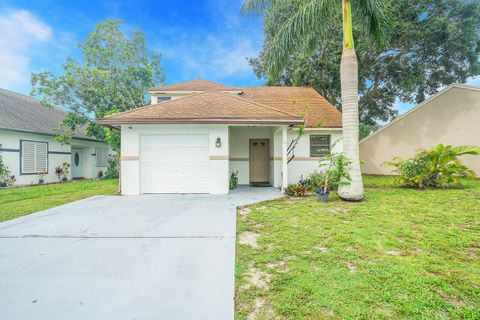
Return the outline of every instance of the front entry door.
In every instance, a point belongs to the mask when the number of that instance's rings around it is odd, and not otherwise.
[[[269,139],[250,139],[249,156],[250,170],[250,183],[256,183],[269,184]]]
[[[83,164],[82,153],[82,149],[76,148],[72,148],[72,162],[71,160],[72,174],[73,178],[79,178],[83,177]]]

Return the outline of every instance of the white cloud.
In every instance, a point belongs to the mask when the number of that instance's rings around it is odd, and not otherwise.
[[[182,39],[178,39],[173,43],[169,42],[170,46],[163,43],[159,50],[162,54],[163,58],[175,66],[177,72],[181,72],[183,78],[187,79],[198,78],[205,78],[210,79],[214,78],[221,79],[236,75],[251,74],[252,70],[246,58],[255,56],[258,52],[258,48],[250,39],[235,37],[235,42],[230,38],[222,38],[211,35],[207,35],[200,41],[191,40],[188,36]]]
[[[5,88],[14,88],[17,86],[22,86],[29,82],[30,78],[30,71],[29,67],[31,54],[37,44],[50,40],[52,32],[51,28],[26,10],[9,10],[0,13],[0,28],[1,32],[0,39],[0,87]]]

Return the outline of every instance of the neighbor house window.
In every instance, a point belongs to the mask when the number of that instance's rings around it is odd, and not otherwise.
[[[107,167],[108,165],[108,149],[106,148],[96,148],[95,154],[96,156],[96,166],[99,167]]]
[[[318,157],[327,155],[330,151],[330,135],[310,135],[310,156],[313,157]]]
[[[172,99],[171,98],[170,96],[158,96],[157,98],[157,102],[159,103],[164,101],[168,101]]]
[[[47,142],[21,140],[21,174],[35,174],[48,171],[48,146]]]

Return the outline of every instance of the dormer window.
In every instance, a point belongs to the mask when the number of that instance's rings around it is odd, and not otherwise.
[[[158,96],[157,99],[158,103],[171,100],[171,97],[169,96]]]

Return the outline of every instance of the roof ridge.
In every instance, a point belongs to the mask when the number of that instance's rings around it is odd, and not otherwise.
[[[300,116],[280,110],[277,109],[260,103],[249,99],[237,96],[232,95],[224,92],[218,92],[221,94],[225,94],[237,99],[251,103],[264,108],[267,109],[275,111],[291,116],[298,118],[302,118]],[[217,91],[215,90],[209,90],[212,91]]]

